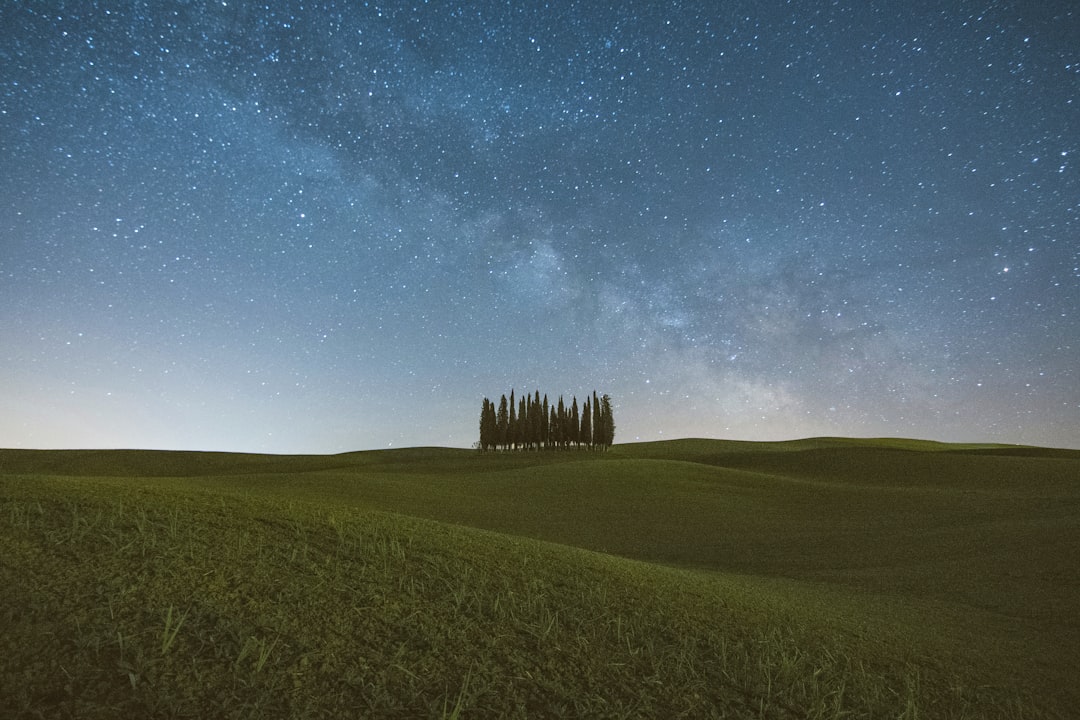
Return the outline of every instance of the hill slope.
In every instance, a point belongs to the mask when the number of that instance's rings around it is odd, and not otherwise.
[[[22,711],[104,717],[117,708],[158,715],[282,713],[293,716],[366,710],[382,716],[442,715],[460,700],[468,717],[587,715],[632,716],[731,714],[736,717],[833,716],[840,708],[862,716],[1012,716],[1065,713],[1077,699],[1067,680],[1078,672],[1077,570],[1072,561],[1080,547],[1080,452],[821,439],[771,444],[686,441],[617,446],[611,453],[491,455],[431,448],[315,457],[289,457],[125,451],[0,451],[0,535],[11,550],[0,567],[0,612],[6,643],[0,695],[18,698]]]

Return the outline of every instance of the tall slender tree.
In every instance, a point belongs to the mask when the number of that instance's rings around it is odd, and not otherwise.
[[[492,450],[497,447],[498,437],[498,433],[496,409],[494,402],[488,401],[488,412],[486,421],[488,440],[488,450]]]
[[[486,449],[486,441],[488,440],[485,423],[487,414],[488,400],[485,396],[483,399],[479,425],[479,447],[482,451]]]
[[[583,403],[581,412],[580,433],[580,443],[592,450],[593,444],[592,415],[590,406],[590,402],[587,397]]]
[[[528,418],[530,394],[525,392],[519,399],[519,410],[518,417],[519,431],[518,436],[519,444],[519,448],[528,449],[529,437],[529,430],[530,422]]]
[[[492,442],[492,429],[489,423],[489,417],[491,404],[487,397],[483,397],[482,407],[479,425],[480,436],[479,445],[481,451],[485,451],[489,450]]]
[[[543,395],[541,421],[542,425],[541,438],[541,442],[544,447],[549,447],[550,417],[549,411],[550,409],[547,395]]]
[[[501,396],[499,407],[497,413],[497,434],[496,443],[505,449],[508,447],[509,427],[508,402],[505,394]]]
[[[519,402],[518,425],[518,431],[516,440],[519,447],[527,447],[528,439],[528,431],[529,425],[527,417],[526,400],[527,394],[520,398]]]
[[[558,447],[565,447],[567,442],[567,429],[568,425],[563,397],[560,394],[557,406],[556,421],[556,443]]]
[[[579,410],[576,396],[573,396],[570,413],[569,426],[569,441],[576,445],[580,445],[580,427]]]
[[[611,400],[610,395],[604,394],[601,399],[601,417],[602,431],[601,442],[604,448],[608,448],[613,444],[615,429]]]
[[[508,431],[507,442],[510,449],[516,449],[518,426],[518,422],[515,403],[515,394],[512,388],[509,400],[509,410]]]
[[[540,448],[542,444],[542,427],[545,416],[542,412],[540,396],[538,388],[534,393],[529,411],[530,433],[530,447],[535,446],[536,450]]]
[[[600,403],[596,396],[596,392],[594,389],[593,394],[593,444],[601,449],[604,447],[604,439],[600,424]]]

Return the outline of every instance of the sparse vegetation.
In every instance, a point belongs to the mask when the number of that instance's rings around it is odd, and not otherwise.
[[[1034,449],[821,439],[796,443],[756,444],[691,441],[617,446],[607,454],[553,453],[490,455],[428,448],[305,458],[187,453],[0,451],[0,694],[8,717],[500,717],[975,718],[1066,717],[1080,699],[1069,680],[1080,672],[1077,551],[1080,547],[1080,453]]]

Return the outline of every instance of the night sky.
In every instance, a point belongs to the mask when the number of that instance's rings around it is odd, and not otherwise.
[[[619,442],[693,436],[766,440],[822,435],[885,436],[1080,447],[1080,6],[1073,2],[749,2],[528,2],[6,1],[0,4],[0,447],[122,447],[314,453],[419,445],[470,446],[477,438],[481,399],[516,390],[557,394],[611,393]]]

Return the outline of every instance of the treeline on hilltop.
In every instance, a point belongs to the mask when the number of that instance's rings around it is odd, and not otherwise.
[[[555,404],[550,405],[546,394],[541,398],[538,389],[532,396],[525,394],[516,403],[513,389],[509,398],[502,394],[498,406],[485,397],[483,401],[480,420],[480,440],[478,446],[481,451],[497,450],[530,450],[580,448],[604,450],[613,444],[615,428],[610,397],[606,394],[598,398],[595,390],[590,399],[587,395],[580,410],[575,395],[567,408],[561,395]]]

